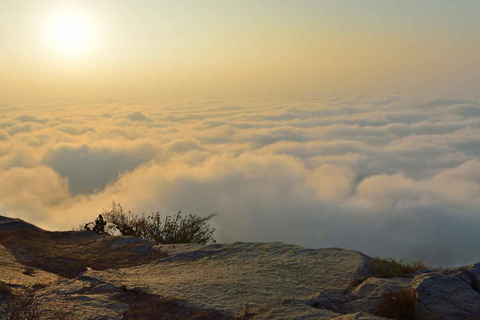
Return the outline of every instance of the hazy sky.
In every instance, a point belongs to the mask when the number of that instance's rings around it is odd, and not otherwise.
[[[39,98],[77,97],[86,98],[178,96],[192,95],[296,92],[407,91],[475,90],[480,84],[479,2],[466,0],[446,1],[389,0],[301,1],[218,1],[152,0],[136,1],[114,0],[76,1],[47,1],[1,0],[0,5],[0,94],[4,97]],[[61,42],[84,36],[74,53],[64,51],[56,38],[57,28],[65,30]],[[66,25],[51,23],[66,14],[82,22],[80,35]]]
[[[70,229],[93,219],[114,200],[136,213],[148,212],[175,213],[179,210],[200,215],[219,212],[213,221],[218,242],[247,241],[281,241],[315,248],[332,246],[358,250],[372,256],[418,259],[437,265],[455,265],[480,262],[480,32],[480,1],[351,1],[248,1],[147,1],[104,0],[86,1],[48,1],[0,0],[0,215],[18,217],[50,230]]]

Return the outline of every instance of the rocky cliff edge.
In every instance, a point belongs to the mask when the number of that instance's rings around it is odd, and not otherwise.
[[[72,319],[340,319],[382,319],[379,314],[393,318],[409,317],[416,319],[480,319],[480,264],[456,268],[440,268],[418,271],[395,278],[378,278],[373,276],[370,263],[373,259],[361,253],[337,248],[311,249],[280,243],[240,243],[203,246],[197,244],[159,245],[138,238],[97,235],[91,232],[47,232],[18,219],[0,217],[0,303],[7,305],[12,298],[26,293],[34,295],[38,302],[47,306],[41,316],[46,319],[59,319],[54,310],[63,306],[65,317]],[[399,304],[407,310],[403,314]]]

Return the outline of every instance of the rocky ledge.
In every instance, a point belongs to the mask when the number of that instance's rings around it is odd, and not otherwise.
[[[371,269],[372,258],[358,252],[335,248],[311,249],[280,243],[240,243],[203,246],[195,244],[169,245],[156,245],[148,241],[130,237],[99,236],[89,232],[50,232],[42,230],[20,220],[0,217],[0,304],[7,305],[12,298],[26,292],[33,294],[39,302],[48,306],[42,316],[46,319],[60,319],[53,315],[58,306],[68,306],[68,318],[73,319],[340,319],[382,319],[386,317],[401,319],[480,319],[480,264],[456,268],[437,268],[417,271],[395,278],[376,278]]]

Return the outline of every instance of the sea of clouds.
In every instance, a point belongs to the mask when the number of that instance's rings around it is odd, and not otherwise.
[[[236,101],[205,100],[179,103],[103,101],[91,102],[62,101],[29,103],[10,101],[0,104],[0,215],[18,217],[51,230],[70,229],[93,219],[114,201],[120,202],[124,209],[138,213],[159,211],[164,214],[182,212],[203,215],[218,212],[211,224],[217,228],[215,235],[219,242],[248,241],[281,241],[315,248],[332,246],[356,250],[375,256],[425,260],[434,265],[458,265],[480,261],[480,96],[471,94],[426,96],[399,94],[364,94],[360,95],[320,95],[261,97]]]

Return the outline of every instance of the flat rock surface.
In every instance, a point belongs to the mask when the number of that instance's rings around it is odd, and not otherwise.
[[[0,244],[0,280],[12,287],[30,287],[36,284],[42,284],[46,285],[57,281],[62,278],[55,274],[38,269],[25,266],[17,262],[12,254],[4,246]]]
[[[206,312],[215,315],[207,319],[230,320],[249,313],[248,319],[298,319],[377,320],[382,319],[371,314],[392,316],[379,307],[390,295],[405,289],[415,291],[413,303],[404,302],[417,319],[430,320],[480,319],[480,264],[456,268],[437,268],[417,271],[395,278],[374,278],[369,269],[371,258],[361,253],[337,248],[313,249],[281,243],[250,243],[218,244],[207,246],[195,244],[169,245],[155,245],[151,242],[131,237],[116,237],[85,232],[47,232],[21,220],[0,217],[0,284],[3,288],[2,300],[6,301],[24,293],[33,292],[41,304],[52,310],[60,309],[70,311],[74,319],[150,319],[147,312],[155,312],[165,319],[184,319],[183,315],[190,314],[189,319],[202,319]],[[44,316],[40,319],[56,319],[51,316]],[[403,307],[394,302],[394,307]]]
[[[233,243],[235,244],[203,246],[195,244],[157,246],[156,249],[167,253],[168,257],[141,266],[111,270],[100,271],[92,270],[83,274],[107,283],[115,283],[119,286],[139,287],[150,293],[183,299],[196,306],[207,309],[213,309],[236,315],[240,314],[245,303],[250,303],[254,313],[280,306],[286,299],[307,299],[318,296],[319,292],[328,288],[344,288],[354,279],[365,274],[369,257],[357,252],[334,248],[328,249],[311,249],[280,243]]]

